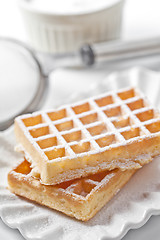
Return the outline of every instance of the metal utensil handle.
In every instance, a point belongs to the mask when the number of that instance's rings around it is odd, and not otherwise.
[[[87,44],[83,45],[80,50],[80,54],[82,61],[84,65],[92,65],[96,62],[97,63],[105,61],[106,62],[136,58],[143,57],[151,55],[160,54],[160,37],[155,37],[157,38],[143,39],[132,41],[116,41],[100,43],[91,44],[91,45]]]

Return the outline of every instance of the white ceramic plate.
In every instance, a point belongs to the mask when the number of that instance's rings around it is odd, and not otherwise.
[[[27,239],[45,239],[49,240],[53,238],[57,240],[91,240],[89,239],[96,240],[98,239],[103,240],[111,239],[117,240],[122,238],[130,228],[137,228],[143,225],[149,218],[152,215],[160,214],[160,158],[157,157],[153,162],[145,166],[135,174],[126,186],[92,219],[86,223],[80,222],[56,211],[38,205],[12,194],[6,189],[7,185],[7,174],[9,170],[14,165],[21,159],[21,156],[13,151],[13,149],[15,142],[13,130],[13,126],[10,129],[0,134],[0,216],[7,225],[13,228],[18,228],[22,234]],[[102,82],[96,86],[92,86],[90,90],[76,96],[69,97],[69,101],[78,100],[84,97],[97,94],[104,91],[136,84],[150,99],[155,106],[160,106],[160,98],[159,94],[160,90],[160,74],[144,69],[135,68],[127,71],[111,74]]]

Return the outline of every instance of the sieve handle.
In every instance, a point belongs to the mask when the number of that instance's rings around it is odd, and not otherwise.
[[[116,41],[99,43],[91,44],[86,44],[82,46],[79,52],[82,63],[87,66],[93,65],[94,63],[109,62],[137,58],[144,57],[152,55],[160,54],[160,37],[156,37],[156,38],[143,39],[132,41]]]

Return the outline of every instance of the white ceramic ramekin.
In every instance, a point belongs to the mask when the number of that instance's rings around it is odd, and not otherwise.
[[[76,50],[84,43],[89,43],[102,41],[114,39],[119,37],[121,32],[122,14],[123,10],[124,0],[63,0],[51,0],[38,0],[20,0],[19,2],[23,15],[29,38],[29,41],[32,47],[39,51],[43,52],[56,53],[60,53],[72,51]],[[55,3],[59,1],[59,4]],[[52,3],[52,5],[48,5]],[[66,4],[64,7],[64,3]]]

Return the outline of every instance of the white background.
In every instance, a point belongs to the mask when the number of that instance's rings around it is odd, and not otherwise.
[[[125,6],[124,13],[122,37],[126,39],[131,39],[139,37],[155,36],[160,35],[160,0],[127,0]],[[55,103],[60,99],[58,98],[64,97],[67,91],[67,94],[71,92],[76,91],[77,87],[77,81],[75,80],[80,78],[84,80],[78,82],[78,89],[83,90],[84,86],[87,87],[94,81],[99,81],[105,76],[106,72],[104,71],[94,71],[94,77],[92,74],[92,78],[88,78],[88,71],[78,72],[78,76],[76,71],[68,70],[58,70],[54,72],[54,83],[52,81],[50,89],[51,92],[54,84],[54,89],[56,93],[52,99]],[[21,16],[15,0],[1,0],[0,4],[0,35],[12,37],[22,40],[26,42],[27,38],[24,28]],[[154,216],[141,228],[137,230],[132,230],[125,236],[123,240],[151,240],[149,239],[159,240],[160,228],[160,216]],[[2,240],[9,239],[15,239],[19,240],[23,238],[17,230],[13,230],[9,228],[0,220],[0,237]],[[64,87],[62,90],[62,84]]]

